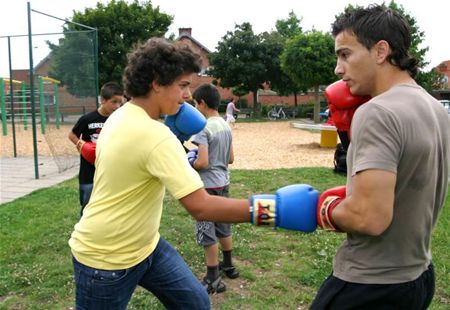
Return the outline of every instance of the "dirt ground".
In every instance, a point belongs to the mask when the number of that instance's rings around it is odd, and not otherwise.
[[[320,148],[320,133],[303,130],[292,127],[290,121],[275,121],[273,122],[251,123],[237,123],[233,131],[233,140],[235,156],[235,161],[229,168],[234,169],[269,169],[303,167],[333,167],[334,148]],[[38,153],[41,156],[49,156],[53,154],[64,155],[77,155],[75,148],[67,137],[68,133],[73,125],[63,125],[58,129],[53,125],[47,125],[45,136],[41,132],[39,125],[36,132]],[[30,125],[26,131],[21,124],[17,124],[15,132],[16,138],[16,151],[18,156],[33,156],[33,135]],[[0,150],[2,157],[13,157],[13,143],[11,127],[9,126],[7,136],[1,136]]]

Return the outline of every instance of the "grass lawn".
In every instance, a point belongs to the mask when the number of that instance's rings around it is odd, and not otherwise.
[[[57,186],[37,191],[23,198],[0,206],[0,309],[69,309],[74,306],[74,288],[71,257],[67,242],[79,213],[77,179],[73,179]],[[212,297],[214,308],[222,309],[307,309],[322,282],[331,271],[331,262],[337,248],[346,235],[319,231],[309,234],[279,229],[275,230],[253,226],[249,224],[238,224],[233,226],[234,258],[241,274],[240,278],[226,281],[229,289],[224,293]],[[345,183],[345,179],[326,168],[301,168],[295,169],[261,170],[252,171],[232,170],[231,196],[245,198],[248,193],[272,193],[279,187],[296,183],[313,184],[320,191],[336,185]],[[203,251],[195,242],[195,223],[185,209],[170,196],[166,196],[161,226],[161,235],[178,249],[192,269],[200,277],[204,274]],[[450,198],[448,198],[434,234],[432,248],[436,274],[436,291],[431,309],[450,309],[450,253],[448,249],[450,242]],[[139,288],[134,294],[128,309],[164,309],[153,296]]]

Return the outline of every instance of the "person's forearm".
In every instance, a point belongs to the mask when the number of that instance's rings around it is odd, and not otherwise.
[[[374,236],[377,236],[383,233],[391,221],[391,217],[387,214],[383,215],[381,211],[376,215],[369,211],[368,202],[360,201],[356,203],[351,196],[343,200],[332,212],[332,218],[335,224],[340,230],[345,232],[356,233]]]
[[[79,139],[79,137],[78,137],[72,132],[70,132],[68,136],[69,140],[75,145],[78,143]]]
[[[204,195],[196,195],[195,198],[187,196],[179,200],[187,210],[196,220],[230,223],[249,222],[250,220],[250,213],[249,200],[245,199],[238,199],[228,198],[206,194]]]

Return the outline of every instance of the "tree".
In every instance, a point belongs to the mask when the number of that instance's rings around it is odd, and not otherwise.
[[[419,83],[423,88],[429,92],[433,91],[434,90],[442,90],[447,88],[448,82],[445,75],[439,72],[435,69],[431,69],[430,71],[426,72],[421,72],[416,79],[417,83]]]
[[[163,37],[172,22],[173,17],[159,11],[159,7],[153,7],[150,0],[141,2],[135,0],[129,4],[123,0],[112,0],[106,4],[98,2],[96,8],[86,8],[84,12],[75,12],[71,21],[98,29],[98,54],[99,84],[101,85],[108,81],[121,82],[122,73],[127,61],[126,55],[138,42],[147,40],[151,37]],[[86,30],[75,24],[69,23],[64,30],[65,35],[60,44],[51,46],[52,56],[57,60],[51,70],[54,77],[62,81],[74,95],[84,95],[77,92],[80,82],[84,79],[81,67],[84,63],[66,59],[71,55],[75,55],[80,51],[78,39],[67,34],[73,31]],[[86,42],[95,39],[85,37]],[[87,47],[85,54],[92,50]]]
[[[261,44],[261,37],[254,34],[251,26],[248,22],[235,26],[235,32],[228,31],[227,33],[218,44],[217,51],[210,54],[209,59],[212,67],[211,71],[211,75],[219,80],[221,87],[230,87],[239,86],[248,91],[253,92],[254,104],[254,112],[259,115],[260,106],[257,100],[257,91],[267,79],[266,60],[268,56],[265,53],[267,49]]]
[[[389,4],[389,8],[396,11],[405,18],[409,25],[411,29],[412,39],[411,45],[409,49],[409,53],[415,57],[419,62],[419,66],[420,70],[415,78],[416,82],[426,89],[430,91],[429,87],[434,84],[433,80],[435,77],[433,73],[424,71],[423,68],[427,66],[430,63],[425,60],[425,56],[429,49],[429,47],[421,47],[424,41],[425,37],[425,33],[422,31],[420,29],[415,18],[405,11],[404,7],[400,4],[398,4],[393,0]]]
[[[92,97],[96,95],[95,62],[94,45],[95,39],[93,31],[74,32],[70,31],[67,28],[63,30],[65,38],[57,45],[47,42],[51,51],[52,62],[48,72],[49,76],[60,80],[62,85],[66,87],[68,92],[73,95],[79,97]]]
[[[307,89],[314,88],[315,94],[314,117],[314,122],[317,123],[320,121],[320,109],[319,86],[328,84],[337,79],[334,73],[335,62],[334,41],[330,34],[317,31],[309,31],[311,32],[302,33],[287,41],[284,51],[281,56],[281,69],[302,89]]]
[[[270,87],[280,95],[289,95],[294,94],[294,103],[296,107],[298,105],[297,96],[302,89],[286,74],[285,74],[281,68],[281,59],[280,57],[285,47],[287,40],[292,38],[302,33],[302,29],[300,25],[301,19],[298,18],[293,11],[291,11],[288,18],[284,20],[276,20],[276,32],[271,33],[266,36],[266,40],[271,41],[273,46],[278,49],[276,58],[274,58],[272,65],[272,70],[269,74],[270,83]]]
[[[295,13],[292,11],[290,11],[287,19],[281,20],[277,20],[275,26],[276,29],[280,36],[281,36],[286,39],[292,38],[298,34],[302,33],[302,28],[300,25],[302,19],[297,17]]]
[[[244,96],[248,94],[248,90],[243,87],[240,85],[236,86],[235,85],[232,89],[232,94],[238,97],[239,104],[239,108],[241,108],[240,101],[242,96]]]

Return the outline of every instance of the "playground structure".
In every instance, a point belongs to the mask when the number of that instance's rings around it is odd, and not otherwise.
[[[19,120],[22,122],[24,130],[28,130],[28,124],[32,117],[31,90],[28,84],[24,81],[13,80],[0,78],[0,95],[2,130],[3,137],[7,135],[7,122],[9,117],[14,124]],[[36,109],[36,116],[39,116],[42,134],[46,134],[46,125],[52,117],[58,130],[61,123],[61,115],[59,109],[59,89],[60,81],[49,77],[39,75],[37,79],[38,81],[38,88],[35,92],[35,98],[38,98],[38,109]]]
[[[64,129],[64,135],[60,131],[60,127],[64,122],[64,116],[69,122],[77,119],[88,110],[98,107],[98,66],[97,29],[31,9],[30,1],[27,5],[28,25],[28,34],[0,36],[0,62],[7,62],[9,66],[9,77],[4,72],[0,77],[0,115],[3,139],[1,156],[9,156],[12,144],[13,156],[17,158],[16,130],[23,136],[31,131],[32,137],[35,174],[35,179],[39,179],[39,163],[38,142],[41,147],[45,140],[54,160],[58,165],[59,173],[79,162],[73,160],[74,156],[78,160],[78,154],[73,152],[73,145],[69,145],[71,150],[63,146],[67,141],[67,125]],[[59,25],[53,24],[47,33],[33,33],[32,19],[41,24],[51,24],[60,21]],[[28,49],[29,69],[22,69],[27,66],[19,63],[27,59],[22,54]],[[37,65],[34,65],[34,53],[39,54]],[[3,152],[3,143],[8,140],[7,152]],[[62,27],[62,31],[56,32],[51,28],[56,27]],[[3,56],[3,50],[7,50],[8,57]],[[37,129],[41,134],[38,139]],[[69,84],[75,80],[75,84]],[[28,151],[26,156],[30,156]]]

